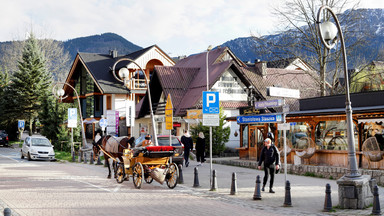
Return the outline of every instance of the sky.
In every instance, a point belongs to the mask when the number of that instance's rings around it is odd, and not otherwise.
[[[240,37],[248,37],[252,35],[265,35],[274,33],[277,21],[272,14],[273,8],[283,0],[59,0],[0,0],[0,41],[23,40],[31,29],[38,38],[50,38],[62,41],[82,37],[110,32],[118,34],[133,43],[144,48],[156,44],[170,56],[188,55],[205,51],[209,45],[215,46]],[[361,0],[360,8],[384,8],[384,0]]]

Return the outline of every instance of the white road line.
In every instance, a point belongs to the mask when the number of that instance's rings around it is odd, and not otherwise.
[[[9,156],[0,154],[0,156],[10,159],[17,162],[22,162],[20,160],[16,160],[16,159],[10,157],[15,157],[13,156]]]
[[[82,183],[87,184],[91,186],[99,189],[104,190],[108,192],[115,192],[113,191],[112,191],[106,188],[101,187],[85,181],[83,181],[76,179],[75,181],[81,182]]]

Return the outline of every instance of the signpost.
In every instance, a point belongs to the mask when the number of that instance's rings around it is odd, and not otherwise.
[[[269,96],[282,97],[283,99],[283,124],[280,125],[280,129],[278,130],[283,130],[284,153],[284,165],[285,183],[287,180],[287,157],[286,150],[287,152],[286,143],[286,130],[289,130],[289,124],[286,124],[286,115],[289,111],[289,106],[285,106],[285,98],[300,98],[300,91],[296,89],[291,89],[276,87],[268,87],[267,90],[267,95]]]
[[[219,126],[219,110],[220,112],[219,105],[219,92],[217,92],[203,91],[202,95],[203,109],[203,125],[206,126],[210,126],[210,182],[212,186],[212,126]],[[213,115],[214,116],[209,116],[209,115]]]
[[[18,120],[18,129],[20,134],[19,139],[21,144],[21,140],[22,136],[25,126],[25,120]]]

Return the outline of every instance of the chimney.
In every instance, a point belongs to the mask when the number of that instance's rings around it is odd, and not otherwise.
[[[112,58],[116,58],[117,56],[117,50],[110,50],[109,53]]]
[[[255,62],[255,66],[257,70],[262,76],[264,79],[267,75],[267,70],[266,72],[267,66],[267,62],[263,61],[260,61],[260,59],[256,59]]]

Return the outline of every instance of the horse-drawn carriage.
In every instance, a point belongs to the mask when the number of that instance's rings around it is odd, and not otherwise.
[[[168,187],[172,189],[176,186],[179,174],[178,168],[176,164],[171,162],[171,158],[175,153],[175,147],[171,146],[154,146],[130,148],[128,144],[120,142],[118,144],[118,152],[122,152],[122,154],[117,153],[113,153],[106,151],[106,146],[108,146],[109,137],[100,143],[96,143],[94,150],[97,149],[102,151],[105,157],[109,157],[116,162],[116,179],[118,183],[122,183],[125,180],[129,180],[130,175],[132,177],[135,188],[140,189],[144,180],[149,185],[154,179],[162,185],[165,181]]]

